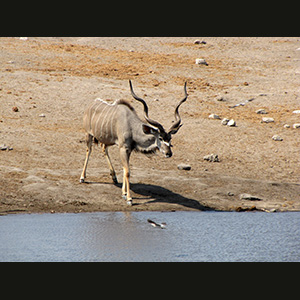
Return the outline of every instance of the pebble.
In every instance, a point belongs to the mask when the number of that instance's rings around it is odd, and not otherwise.
[[[195,62],[196,64],[200,65],[204,64],[204,65],[208,66],[208,63],[204,60],[206,59],[197,58]]]
[[[294,128],[297,129],[295,128],[300,128],[300,123],[295,123],[294,125],[293,123],[293,128]]]
[[[180,170],[191,170],[191,166],[186,164],[180,163],[182,164],[180,164],[176,167]]]
[[[192,43],[197,44],[207,44],[207,42],[198,40],[196,40]]]
[[[290,128],[290,125],[289,124],[285,124],[284,127],[285,128]]]
[[[298,114],[300,114],[300,110],[297,110],[293,111],[293,113]]]
[[[242,193],[244,194],[240,194],[240,200],[244,200],[255,201],[261,201],[262,199],[256,196],[250,195],[252,194]]]
[[[45,117],[45,114],[40,114],[39,117]]]
[[[226,125],[232,127],[236,126],[236,122],[232,119],[228,120],[230,119],[224,118],[221,122],[222,125]]]
[[[6,144],[1,144],[0,146],[0,150],[3,151],[8,150],[9,151],[13,150],[13,148],[9,146],[6,146]]]
[[[278,141],[283,141],[283,139],[278,135],[274,135],[272,138],[273,140]]]
[[[236,126],[236,122],[232,119],[228,121],[230,122],[227,123],[227,126],[233,127]]]
[[[208,118],[215,119],[221,119],[218,115],[214,114],[212,114],[208,116],[210,117]]]
[[[12,106],[12,111],[17,112],[19,111],[18,107],[14,106],[13,108]]]
[[[228,99],[222,96],[220,96],[216,98],[216,100],[222,102],[226,102],[227,100]]]
[[[246,104],[253,101],[254,100],[256,99],[254,98],[250,98],[252,99],[249,99],[244,102],[239,103],[228,107],[230,108],[234,108],[240,106],[245,106],[245,104]]]
[[[269,123],[274,122],[274,119],[269,117],[263,117],[261,122],[264,123]]]
[[[203,159],[208,161],[211,162],[220,162],[220,161],[217,154],[209,154],[211,155],[207,155],[203,157]]]
[[[229,119],[225,118],[221,121],[222,126],[223,125],[227,125],[229,121]]]
[[[264,109],[260,109],[255,112],[258,114],[267,114],[266,110]]]

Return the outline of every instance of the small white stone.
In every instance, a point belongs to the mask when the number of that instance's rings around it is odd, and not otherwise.
[[[266,109],[260,109],[255,112],[258,114],[266,114],[268,113],[264,110]]]
[[[229,119],[225,118],[221,121],[222,126],[223,125],[227,125],[229,121]]]
[[[272,138],[273,140],[278,141],[282,141],[283,139],[278,135],[274,135]]]
[[[220,161],[217,154],[209,154],[211,155],[207,155],[203,157],[203,159],[208,161],[211,162],[220,162]]]
[[[294,125],[293,123],[293,128],[294,128],[297,129],[295,128],[300,128],[300,123],[295,123]]]
[[[208,65],[208,63],[204,60],[206,59],[203,59],[197,58],[195,62],[197,64],[202,65],[200,64]]]
[[[221,119],[218,115],[214,114],[212,114],[208,116],[210,117],[208,118],[213,119]]]
[[[290,125],[289,124],[285,124],[284,127],[285,128],[290,128]]]
[[[230,122],[227,123],[227,126],[233,127],[236,126],[236,122],[232,119],[228,121]]]
[[[300,114],[300,110],[297,110],[293,111],[293,113],[298,114]]]
[[[274,122],[274,119],[269,117],[264,117],[263,119],[262,117],[262,122],[267,123]]]

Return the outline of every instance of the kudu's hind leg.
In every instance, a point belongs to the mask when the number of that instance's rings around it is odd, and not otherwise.
[[[86,140],[87,144],[86,157],[82,173],[80,179],[80,183],[84,183],[86,176],[86,171],[88,163],[89,158],[92,151],[92,146],[93,138],[90,134],[86,134]]]
[[[108,153],[108,149],[107,145],[103,144],[101,144],[102,148],[103,151],[109,166],[110,170],[110,174],[112,178],[114,183],[116,184],[118,183],[115,171],[113,167]]]
[[[126,200],[128,205],[132,205],[132,199],[130,193],[130,181],[129,183],[130,176],[129,163],[129,159],[131,152],[127,149],[125,147],[121,147],[123,148],[120,148],[120,156],[123,167],[123,178],[122,193],[122,197]]]

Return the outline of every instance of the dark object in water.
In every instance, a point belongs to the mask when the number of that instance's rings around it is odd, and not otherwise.
[[[157,223],[149,219],[146,220],[154,227],[159,227],[163,229],[165,228],[167,224],[164,222],[160,224]]]

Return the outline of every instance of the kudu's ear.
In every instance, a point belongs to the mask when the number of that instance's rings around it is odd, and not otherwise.
[[[155,134],[159,133],[159,130],[153,127],[146,124],[143,124],[142,127],[144,133],[147,134]]]

